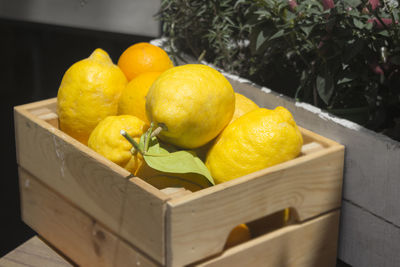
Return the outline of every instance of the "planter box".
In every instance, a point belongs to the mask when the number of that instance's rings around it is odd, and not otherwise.
[[[163,266],[181,266],[189,264],[205,266],[335,266],[342,184],[344,149],[342,145],[305,129],[301,129],[305,143],[300,156],[290,161],[196,192],[159,190],[121,168],[59,130],[56,109],[56,98],[15,107],[15,121],[17,158],[19,169],[22,217],[25,222],[52,244],[79,265],[88,266],[122,266],[126,265]],[[224,251],[225,242],[231,230],[240,223],[261,224],[256,230],[262,233],[254,239]],[[262,222],[268,220],[269,216],[290,207],[294,224],[280,227],[267,233]]]

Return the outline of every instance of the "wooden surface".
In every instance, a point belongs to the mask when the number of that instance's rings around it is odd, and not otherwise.
[[[382,218],[375,216],[366,210],[344,200],[342,207],[342,213],[340,230],[341,234],[340,239],[339,254],[342,260],[354,267],[374,266],[385,267],[396,267],[400,266],[400,227],[392,224],[387,221],[383,221]],[[362,246],[361,250],[358,248]]]
[[[135,259],[135,262],[145,266],[157,266],[152,261],[131,247],[87,214],[83,212],[28,173],[20,168],[20,184],[22,212],[23,220],[50,243],[65,254],[74,262],[81,266],[122,266],[127,259]],[[116,261],[120,265],[115,265]]]
[[[159,262],[165,264],[165,203],[169,198],[168,196],[157,189],[151,186],[139,178],[131,178],[129,183],[127,184],[126,195],[124,206],[120,232],[119,235],[134,245]]]
[[[306,267],[332,267],[336,266],[336,260],[338,233],[339,211],[334,211],[299,225],[291,225],[260,237],[228,250],[216,258],[199,264],[198,266],[207,267],[260,266],[265,266]]]
[[[227,236],[233,227],[241,223],[246,223],[263,217],[286,208],[293,208],[296,212],[297,218],[302,221],[340,207],[341,199],[344,147],[334,142],[330,146],[287,162],[202,190],[186,196],[168,201],[167,218],[167,252],[168,264],[175,266],[181,266],[221,252],[224,247]],[[320,137],[313,138],[312,132],[307,132],[309,142]],[[323,145],[329,145],[328,141]]]
[[[116,233],[119,231],[123,200],[127,179],[124,178],[131,174],[109,161],[38,117],[45,115],[41,112],[45,107],[55,112],[56,106],[56,98],[20,106],[15,108],[15,123],[17,154],[18,165],[28,171],[47,185],[96,218]],[[36,116],[34,111],[39,112]]]
[[[23,220],[56,247],[80,265],[89,266],[113,266],[117,261],[124,262],[124,258],[134,258],[149,266],[159,263],[174,267],[189,264],[221,252],[230,230],[238,224],[252,221],[289,207],[296,211],[297,218],[302,221],[340,207],[344,147],[302,128],[305,144],[300,156],[295,159],[240,178],[193,193],[170,194],[156,189],[138,178],[132,178],[128,172],[57,129],[56,100],[51,99],[15,108],[15,120],[17,155],[20,170]]]
[[[94,219],[101,223],[113,233],[121,236],[126,235],[125,239],[140,250],[145,251],[154,259],[161,263],[165,262],[164,227],[164,203],[169,197],[165,194],[157,190],[143,181],[129,180],[132,175],[126,170],[108,160],[84,145],[78,142],[58,129],[56,110],[56,98],[51,99],[20,106],[15,108],[15,122],[18,164],[50,188],[87,213]]]
[[[0,259],[0,267],[66,267],[73,267],[74,265],[70,262],[61,256],[47,244],[42,240],[39,237],[35,236],[24,243]]]

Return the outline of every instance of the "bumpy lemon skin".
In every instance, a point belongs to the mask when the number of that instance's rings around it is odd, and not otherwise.
[[[217,139],[215,143],[208,153],[206,159],[206,164],[216,184],[228,181],[233,179],[274,165],[294,158],[300,153],[303,142],[302,136],[290,112],[286,109],[282,107],[278,107],[274,110],[270,110],[263,108],[256,109],[242,116],[226,127]]]
[[[235,104],[235,97],[233,89],[231,85],[223,75],[211,67],[199,64],[189,64],[181,66],[174,67],[162,73],[150,88],[146,98],[146,110],[149,120],[154,122],[158,125],[162,124],[166,126],[166,130],[162,131],[159,136],[163,141],[173,144],[182,148],[191,149],[199,147],[205,144],[217,136],[230,121],[234,112]]]
[[[108,116],[117,114],[118,102],[120,96],[127,83],[127,79],[118,66],[114,65],[107,53],[101,49],[96,49],[90,56],[90,57],[77,62],[70,67],[64,75],[57,94],[60,129],[84,144],[86,144],[91,132],[100,121]]]
[[[148,125],[145,122],[134,116],[128,115],[120,115],[118,116],[109,116],[102,120],[95,128],[91,134],[88,143],[89,147],[103,156],[134,174],[138,168],[143,163],[143,159],[138,152],[134,155],[130,152],[132,145],[121,135],[120,131],[125,130],[137,142],[139,142],[141,135],[148,129]]]

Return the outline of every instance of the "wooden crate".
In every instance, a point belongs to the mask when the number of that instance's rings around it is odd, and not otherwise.
[[[302,128],[304,140],[302,154],[295,159],[194,193],[183,190],[175,192],[157,189],[78,142],[58,129],[58,118],[56,112],[56,98],[15,107],[15,127],[21,198],[22,219],[48,241],[79,265],[86,266],[176,266],[192,265],[207,266],[335,266],[343,170],[344,146]],[[231,230],[240,223],[261,222],[271,214],[291,208],[295,223],[264,234],[237,246],[224,250],[225,242]]]

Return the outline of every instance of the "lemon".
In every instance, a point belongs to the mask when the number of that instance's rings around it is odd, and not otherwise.
[[[137,142],[139,142],[141,135],[146,131],[148,127],[146,123],[135,116],[129,115],[120,115],[118,116],[109,116],[102,120],[95,128],[91,134],[88,141],[88,146],[92,149],[105,157],[115,163],[126,169],[132,173],[135,173],[137,169],[142,163],[143,159],[138,152],[134,156],[131,152],[132,145],[121,135],[120,131],[124,130]]]
[[[122,94],[119,100],[118,110],[118,114],[129,114],[137,117],[150,124],[146,116],[145,103],[147,93],[152,84],[156,79],[162,72],[146,72],[139,75],[131,80],[122,92]]]
[[[164,130],[159,135],[160,139],[168,143],[184,148],[190,149],[202,146],[217,136],[230,121],[234,112],[235,106],[235,96],[232,86],[224,76],[216,70],[208,66],[197,64],[188,64],[182,66],[174,67],[163,72],[153,84],[150,89],[146,97],[146,110],[149,120],[160,126],[164,126]]]
[[[245,96],[241,94],[235,92],[235,108],[233,116],[229,124],[236,120],[238,118],[247,113],[251,111],[259,108],[259,106],[251,100]],[[204,162],[208,151],[213,145],[215,139],[200,147],[195,149],[195,151],[199,158]]]
[[[250,99],[243,95],[236,92],[235,93],[235,110],[232,118],[230,122],[231,123],[243,115],[251,111],[259,108],[259,106]]]
[[[123,89],[127,85],[127,80],[125,76],[118,66],[114,65],[108,54],[103,49],[96,49],[89,57],[77,62],[70,67],[63,76],[61,84],[59,88],[57,97],[58,103],[58,112],[60,125],[60,129],[86,145],[91,132],[101,120],[108,116],[117,114],[118,102],[120,96]]]
[[[221,183],[253,172],[295,158],[300,152],[303,141],[302,136],[290,112],[283,107],[278,107],[274,110],[270,110],[263,108],[256,109],[242,116],[226,127],[222,133],[221,133],[208,153],[206,159],[206,164],[216,184]]]

